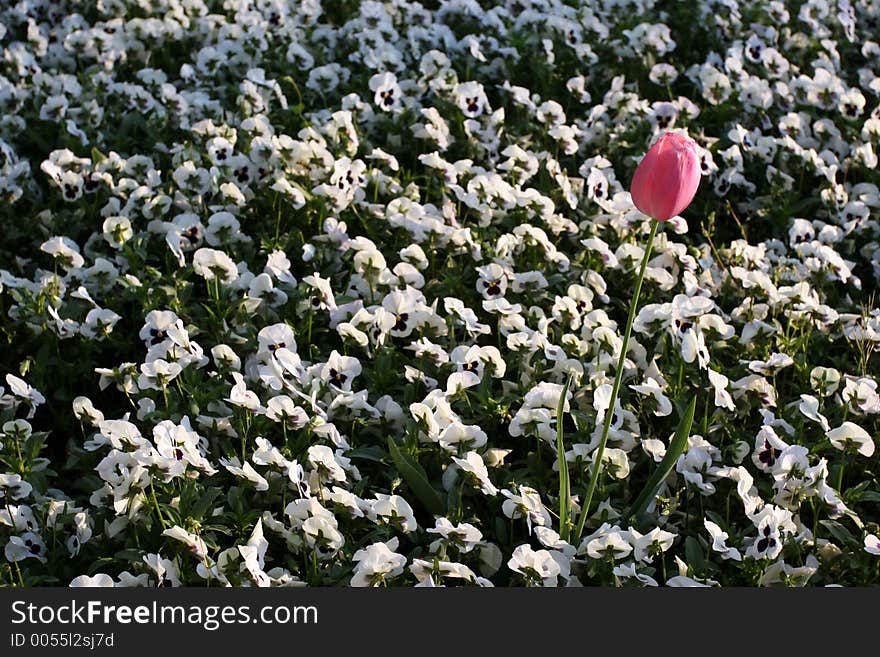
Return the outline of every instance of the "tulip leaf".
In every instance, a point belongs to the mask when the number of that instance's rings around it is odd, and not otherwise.
[[[680,456],[685,450],[694,418],[696,403],[696,396],[693,396],[679,423],[678,427],[664,457],[625,516],[628,519],[642,513],[656,493],[661,484],[669,474]]]
[[[430,484],[424,471],[418,464],[409,457],[401,452],[393,438],[388,437],[388,447],[393,461],[402,478],[416,496],[430,513],[441,516],[445,514],[445,506],[442,499],[434,487]]]
[[[569,375],[561,391],[558,403],[556,419],[557,425],[557,454],[559,473],[559,534],[563,541],[567,541],[569,532],[569,513],[571,501],[569,470],[565,455],[564,438],[564,408],[567,394],[572,381],[572,375]]]

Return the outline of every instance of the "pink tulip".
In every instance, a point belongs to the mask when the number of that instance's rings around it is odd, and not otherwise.
[[[653,219],[632,293],[614,380],[607,408],[614,409],[619,394],[629,342],[641,291],[651,253],[654,240],[661,222],[666,221],[677,215],[691,203],[698,187],[701,173],[699,159],[695,142],[676,133],[667,132],[653,145],[640,163],[633,177],[630,191],[633,202],[640,211]],[[605,413],[600,440],[592,457],[593,465],[580,516],[574,531],[572,544],[576,544],[582,534],[586,518],[591,514],[591,504],[601,470],[604,450],[607,443],[613,413]],[[560,521],[561,536],[566,535],[567,541],[568,524]],[[560,428],[558,436],[558,453],[564,454],[562,447],[562,432]],[[561,403],[557,413],[560,418],[563,411]],[[598,426],[601,417],[599,413],[596,420]],[[561,474],[560,490],[564,488]],[[563,458],[559,467],[565,466]],[[561,510],[560,519],[565,516]]]
[[[680,214],[692,201],[697,190],[701,174],[700,163],[696,145],[694,141],[677,133],[667,132],[651,147],[638,166],[632,180],[630,191],[634,205],[643,213],[659,221],[665,221]]]

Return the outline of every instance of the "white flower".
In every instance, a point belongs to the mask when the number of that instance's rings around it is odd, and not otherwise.
[[[479,82],[471,81],[469,82],[461,83],[456,86],[454,92],[458,105],[463,113],[469,117],[475,117],[485,113],[488,114],[491,110],[483,86]]]
[[[273,446],[268,440],[262,437],[255,438],[256,448],[253,453],[251,458],[255,464],[264,466],[268,465],[272,465],[284,470],[286,470],[290,463],[281,453],[278,449]]]
[[[639,573],[636,569],[636,565],[633,561],[629,563],[619,564],[614,567],[612,572],[615,576],[627,579],[635,579],[644,586],[657,587],[658,583],[655,579],[644,573]]]
[[[437,442],[445,449],[451,452],[455,452],[461,447],[469,447],[475,449],[482,447],[487,444],[488,438],[486,433],[476,425],[465,425],[458,421],[454,420],[441,430],[437,436]]]
[[[158,587],[177,587],[181,586],[180,574],[179,569],[175,561],[165,558],[156,553],[149,553],[143,557],[143,561],[152,572],[155,577],[155,585]]]
[[[507,518],[517,519],[525,516],[530,534],[534,525],[541,526],[549,526],[552,522],[552,518],[542,502],[539,494],[535,489],[521,484],[518,488],[518,495],[506,489],[501,490],[502,495],[507,498],[502,505],[502,511]]]
[[[140,369],[142,373],[138,378],[138,387],[144,390],[149,389],[162,390],[182,372],[182,366],[175,362],[170,363],[162,359],[157,359],[151,362],[141,364]]]
[[[104,419],[104,414],[95,407],[91,400],[87,397],[81,395],[73,400],[73,412],[81,422],[93,425],[95,425]]]
[[[712,550],[721,554],[722,559],[728,560],[741,561],[742,557],[739,551],[735,548],[727,546],[725,542],[729,535],[720,528],[716,523],[704,518],[704,525],[712,540]]]
[[[826,435],[833,446],[838,449],[844,451],[851,449],[858,452],[864,456],[869,457],[874,455],[875,445],[868,432],[852,422],[846,421],[840,426],[834,429],[827,431]]]
[[[47,562],[47,551],[46,546],[42,539],[38,534],[31,532],[27,532],[19,536],[14,535],[10,537],[4,551],[6,559],[10,562],[19,562],[29,558],[34,558],[43,563]]]
[[[82,267],[85,261],[80,252],[78,245],[69,238],[61,236],[58,236],[46,241],[40,246],[40,250],[53,256],[59,264],[67,269],[74,269]]]
[[[30,507],[23,504],[18,506],[11,504],[0,509],[0,525],[9,526],[18,531],[36,531],[39,527],[38,523]]]
[[[670,549],[677,535],[656,527],[643,536],[631,527],[629,531],[633,549],[633,559],[638,562],[652,563],[654,557]]]
[[[332,449],[323,445],[314,445],[308,448],[307,454],[308,462],[313,469],[318,473],[320,479],[324,481],[329,481],[346,482],[346,472],[337,461],[337,459]]]
[[[432,140],[440,151],[445,151],[449,146],[452,140],[450,136],[450,131],[448,125],[437,109],[432,107],[420,108],[420,114],[426,119],[424,123],[416,123],[411,126],[414,138],[421,139]]]
[[[805,586],[818,569],[819,563],[815,556],[807,555],[805,566],[795,567],[786,564],[782,558],[767,567],[761,578],[760,583],[765,586],[770,586],[774,584],[784,584],[787,586]]]
[[[751,518],[758,531],[756,537],[746,551],[745,556],[752,559],[759,559],[763,558],[776,559],[782,551],[785,539],[796,531],[796,527],[793,521],[791,512],[776,506],[767,504]]]
[[[309,420],[307,413],[301,407],[297,406],[289,396],[285,395],[278,395],[273,397],[267,402],[265,416],[276,422],[283,422],[289,427],[296,428],[300,428],[306,425]]]
[[[727,390],[729,379],[722,374],[710,368],[708,371],[708,376],[711,384],[714,390],[714,403],[716,407],[728,409],[730,411],[735,411],[736,407],[730,394]]]
[[[384,111],[388,112],[400,109],[402,105],[401,99],[402,93],[397,81],[396,76],[392,73],[387,72],[374,75],[370,78],[369,85],[370,90],[374,92],[374,101],[377,106]]]
[[[672,411],[672,404],[668,397],[663,393],[663,389],[655,379],[647,377],[644,384],[636,385],[630,385],[630,388],[642,394],[653,396],[656,406],[653,411],[654,415],[659,416],[668,416]]]
[[[338,389],[345,391],[351,391],[354,379],[362,373],[362,367],[360,362],[357,358],[346,356],[342,356],[335,350],[333,350],[327,362],[323,367],[321,371],[321,378],[330,385]]]
[[[397,527],[402,531],[407,533],[415,531],[418,527],[412,507],[400,495],[389,495],[377,493],[376,499],[372,504],[370,511],[371,518],[380,518],[389,524]]]
[[[195,272],[209,281],[216,279],[225,284],[233,283],[239,276],[238,270],[234,262],[225,252],[209,248],[204,247],[197,250],[193,257],[193,268]]]
[[[568,561],[558,553],[556,558],[553,552],[544,549],[535,551],[529,545],[525,544],[516,547],[507,565],[511,570],[524,576],[529,583],[539,583],[544,586],[556,586],[560,575],[568,575],[564,573],[560,562],[564,562],[567,567]]]
[[[492,483],[489,477],[488,471],[480,455],[474,451],[470,451],[465,454],[465,458],[452,457],[453,462],[463,471],[474,478],[477,483],[484,494],[492,496],[496,495],[498,490]]]
[[[114,587],[115,585],[113,578],[107,574],[99,573],[93,576],[81,575],[75,578],[70,582],[69,587]]]
[[[112,216],[104,220],[103,227],[103,236],[109,245],[115,249],[119,249],[134,236],[131,222],[128,218],[120,216]]]
[[[830,431],[830,426],[826,418],[819,411],[819,400],[811,395],[801,394],[801,402],[798,407],[802,414],[809,419],[820,424],[825,432]]]
[[[669,587],[684,588],[695,588],[710,587],[711,585],[694,579],[684,575],[679,575],[677,576],[671,577],[667,580],[665,585]]]
[[[483,537],[482,533],[473,525],[468,523],[461,523],[454,525],[446,518],[437,518],[435,522],[435,527],[426,529],[427,533],[437,534],[442,537],[442,541],[439,539],[431,544],[429,548],[432,552],[436,552],[442,542],[445,541],[456,547],[463,553],[471,551],[479,544]]]
[[[211,355],[217,367],[227,368],[231,370],[239,370],[241,367],[241,359],[228,344],[218,344],[211,348]]]
[[[811,385],[816,392],[823,396],[828,396],[837,391],[841,377],[840,372],[833,368],[819,367],[814,367],[810,374],[810,379]]]
[[[269,484],[267,480],[256,471],[250,463],[246,462],[242,466],[240,461],[236,456],[229,459],[223,458],[219,459],[220,464],[227,470],[234,475],[248,481],[254,485],[257,491],[265,491],[269,489]]]
[[[232,376],[235,381],[235,385],[230,390],[229,396],[226,400],[235,405],[249,410],[253,412],[265,412],[261,404],[258,396],[252,391],[247,389],[247,386],[243,376],[237,372],[232,372]]]
[[[246,544],[237,546],[238,551],[244,561],[243,566],[252,584],[261,587],[267,587],[271,585],[271,578],[264,572],[265,562],[265,555],[269,545],[264,536],[262,519],[258,519]]]
[[[46,401],[44,396],[35,388],[26,383],[24,380],[8,372],[5,379],[10,388],[10,392],[18,398],[29,403],[31,407],[27,417],[29,419],[33,417],[35,413],[35,407],[42,404]]]
[[[585,551],[588,556],[593,559],[611,559],[615,560],[625,558],[633,551],[633,547],[626,539],[621,531],[607,531],[594,538],[584,539]]]
[[[773,353],[770,357],[763,361],[759,361],[755,360],[748,363],[749,369],[760,374],[767,376],[774,376],[781,370],[792,365],[795,361],[789,356],[782,353]]]
[[[24,499],[28,497],[32,491],[32,486],[21,478],[19,474],[0,474],[0,500],[11,500]],[[5,424],[3,432],[7,431]]]
[[[398,538],[394,538],[384,543],[380,542],[372,544],[355,552],[352,559],[356,563],[350,585],[356,587],[377,586],[387,580],[402,574],[407,562],[406,557],[395,552],[399,544]]]
[[[176,525],[163,531],[162,535],[172,538],[185,544],[196,558],[197,560],[202,561],[207,557],[208,551],[206,544],[202,538],[185,530],[181,527]]]
[[[188,465],[209,475],[217,472],[203,455],[201,445],[202,439],[192,428],[189,417],[183,415],[179,425],[167,419],[160,422],[153,428],[153,435],[157,454],[165,461],[158,464],[167,474],[168,479],[183,475]]]
[[[455,562],[440,560],[430,560],[414,559],[411,565],[410,570],[422,586],[431,586],[425,582],[429,579],[437,585],[433,578],[437,576],[462,579],[480,586],[492,586],[491,582],[478,576],[466,565]]]

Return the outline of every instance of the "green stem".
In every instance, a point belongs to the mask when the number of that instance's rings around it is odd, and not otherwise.
[[[593,465],[587,491],[581,511],[576,530],[575,541],[580,540],[586,519],[589,515],[590,507],[597,483],[602,465],[602,459],[608,436],[622,379],[629,341],[641,290],[653,244],[660,222],[652,220],[651,229],[644,252],[634,292],[630,303],[629,312],[620,353],[618,360],[609,406],[606,412],[601,438],[593,460]]]
[[[153,482],[152,473],[150,476],[150,488],[152,500],[154,507],[164,531],[168,526],[162,513],[159,506],[154,487]]]
[[[12,442],[15,448],[17,458],[18,462],[18,470],[17,472],[23,479],[26,475],[24,465],[24,461],[20,447],[18,434],[15,434],[13,437]],[[10,513],[10,520],[12,520],[12,517]]]

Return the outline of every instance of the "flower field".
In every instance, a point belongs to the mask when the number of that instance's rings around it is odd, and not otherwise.
[[[880,464],[878,457],[880,306],[880,4],[869,0],[764,1],[550,0],[384,2],[335,0],[12,0],[0,4],[0,561],[0,586],[880,586]],[[679,190],[682,174],[654,156],[668,143],[688,149],[694,190]]]

